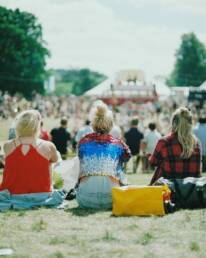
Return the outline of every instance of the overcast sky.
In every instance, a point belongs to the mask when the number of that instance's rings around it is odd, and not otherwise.
[[[47,43],[52,55],[48,62],[48,67],[59,68],[82,67],[87,67],[111,75],[115,72],[121,69],[141,69],[145,71],[147,77],[151,78],[154,75],[166,75],[170,73],[174,64],[174,54],[180,43],[180,38],[183,33],[195,32],[200,40],[206,44],[206,0],[94,0],[6,0],[0,0],[0,5],[11,8],[18,8],[32,13],[36,15],[43,27],[44,38]]]

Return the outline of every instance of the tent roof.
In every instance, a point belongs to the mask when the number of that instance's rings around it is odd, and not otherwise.
[[[105,95],[103,94],[111,90],[111,86],[110,85],[112,84],[112,80],[108,78],[109,79],[107,79],[95,87],[91,89],[84,93],[86,94],[83,95],[90,96],[98,96]]]

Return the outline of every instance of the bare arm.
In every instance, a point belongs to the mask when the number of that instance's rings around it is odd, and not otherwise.
[[[58,161],[58,156],[56,148],[54,144],[50,142],[49,141],[50,155],[50,162],[54,163]]]

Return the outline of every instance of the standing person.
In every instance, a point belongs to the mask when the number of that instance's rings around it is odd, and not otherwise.
[[[206,172],[206,117],[202,115],[201,115],[199,119],[199,122],[196,127],[195,127],[193,131],[197,138],[198,138],[201,145],[202,153],[202,172]]]
[[[149,164],[148,162],[148,158],[153,152],[159,139],[161,138],[161,134],[156,130],[156,124],[154,123],[149,123],[148,128],[149,129],[147,133],[145,134],[144,139],[143,139],[141,144],[141,148],[143,152],[143,158],[144,162],[143,166],[143,170],[146,171],[150,170]]]
[[[200,177],[200,171],[201,151],[197,139],[192,132],[192,115],[190,111],[185,107],[181,107],[174,112],[172,119],[172,125],[171,132],[167,135],[159,140],[152,155],[150,156],[149,161],[151,165],[156,167],[156,169],[150,184],[153,184],[161,177],[168,179],[174,178],[178,178],[182,179],[188,177]]]
[[[67,130],[68,121],[67,118],[63,117],[60,121],[60,126],[61,127],[52,129],[50,133],[52,142],[54,143],[57,149],[60,153],[62,157],[62,159],[66,159],[67,157],[67,149],[68,143],[71,139],[71,135],[70,134]]]
[[[80,161],[80,169],[79,186],[78,186],[76,198],[80,206],[86,208],[112,208],[112,195],[111,191],[113,186],[119,186],[125,182],[125,176],[123,168],[123,163],[128,161],[130,157],[130,152],[128,147],[122,140],[114,138],[109,134],[113,125],[113,118],[112,113],[104,103],[95,106],[95,111],[93,112],[92,123],[93,133],[88,134],[80,140],[78,147],[78,154]]]
[[[85,126],[79,129],[75,137],[75,141],[78,143],[84,136],[92,132],[93,132],[93,130],[90,124],[90,120],[87,119],[85,122]]]
[[[112,130],[111,129],[110,133],[114,138],[118,138],[121,139],[122,137],[122,133],[121,129],[118,125],[114,124]]]
[[[143,134],[141,133],[137,127],[138,125],[138,118],[133,118],[131,121],[130,128],[125,134],[124,136],[126,140],[126,143],[129,147],[131,151],[133,162],[133,173],[136,173],[137,169],[140,159],[139,153],[140,149],[140,143],[143,138]]]
[[[19,114],[16,119],[16,138],[7,142],[4,144],[5,160],[5,165],[3,173],[3,179],[0,185],[0,210],[4,209],[13,208],[17,209],[30,208],[38,206],[58,206],[64,199],[60,192],[53,192],[51,173],[50,168],[52,163],[57,161],[57,152],[53,143],[39,139],[41,117],[39,112],[35,110],[28,110]]]

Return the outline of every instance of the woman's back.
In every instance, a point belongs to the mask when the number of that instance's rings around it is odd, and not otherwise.
[[[87,135],[80,141],[78,151],[79,156],[80,160],[80,176],[99,175],[109,175],[115,177],[123,173],[122,163],[128,160],[130,156],[128,148],[120,139],[113,138],[111,135],[107,135],[95,133],[92,133]]]
[[[88,134],[80,140],[78,147],[78,154],[80,161],[80,175],[76,198],[81,207],[94,208],[111,208],[112,204],[112,187],[124,182],[123,162],[129,161],[130,156],[130,152],[125,143],[119,139],[114,138],[108,133],[111,131],[113,124],[113,118],[112,113],[103,102],[95,107],[92,113],[93,114],[92,121],[92,126],[94,133]]]
[[[27,143],[14,140],[7,143],[5,147],[6,156],[5,161],[5,165],[2,184],[0,185],[0,189],[3,190],[7,189],[13,194],[24,194],[28,193],[49,192],[52,190],[51,187],[50,164],[49,157],[49,146],[47,143],[45,147],[45,141],[40,140],[36,142]]]
[[[151,181],[151,185],[152,184],[161,177],[168,178],[168,179],[173,178],[200,177],[200,146],[197,144],[194,146],[192,154],[189,158],[185,158],[181,157],[182,151],[182,147],[178,140],[176,133],[172,133],[159,140],[153,153],[149,159],[150,164],[157,167],[154,175]]]
[[[177,178],[196,177],[200,177],[200,167],[201,151],[197,139],[192,132],[192,113],[185,107],[179,107],[173,114],[171,122],[171,130],[170,134],[163,138],[159,140],[157,144],[153,153],[149,159],[151,165],[157,167],[154,175],[152,179],[150,184],[152,184],[161,177],[170,178]]]

